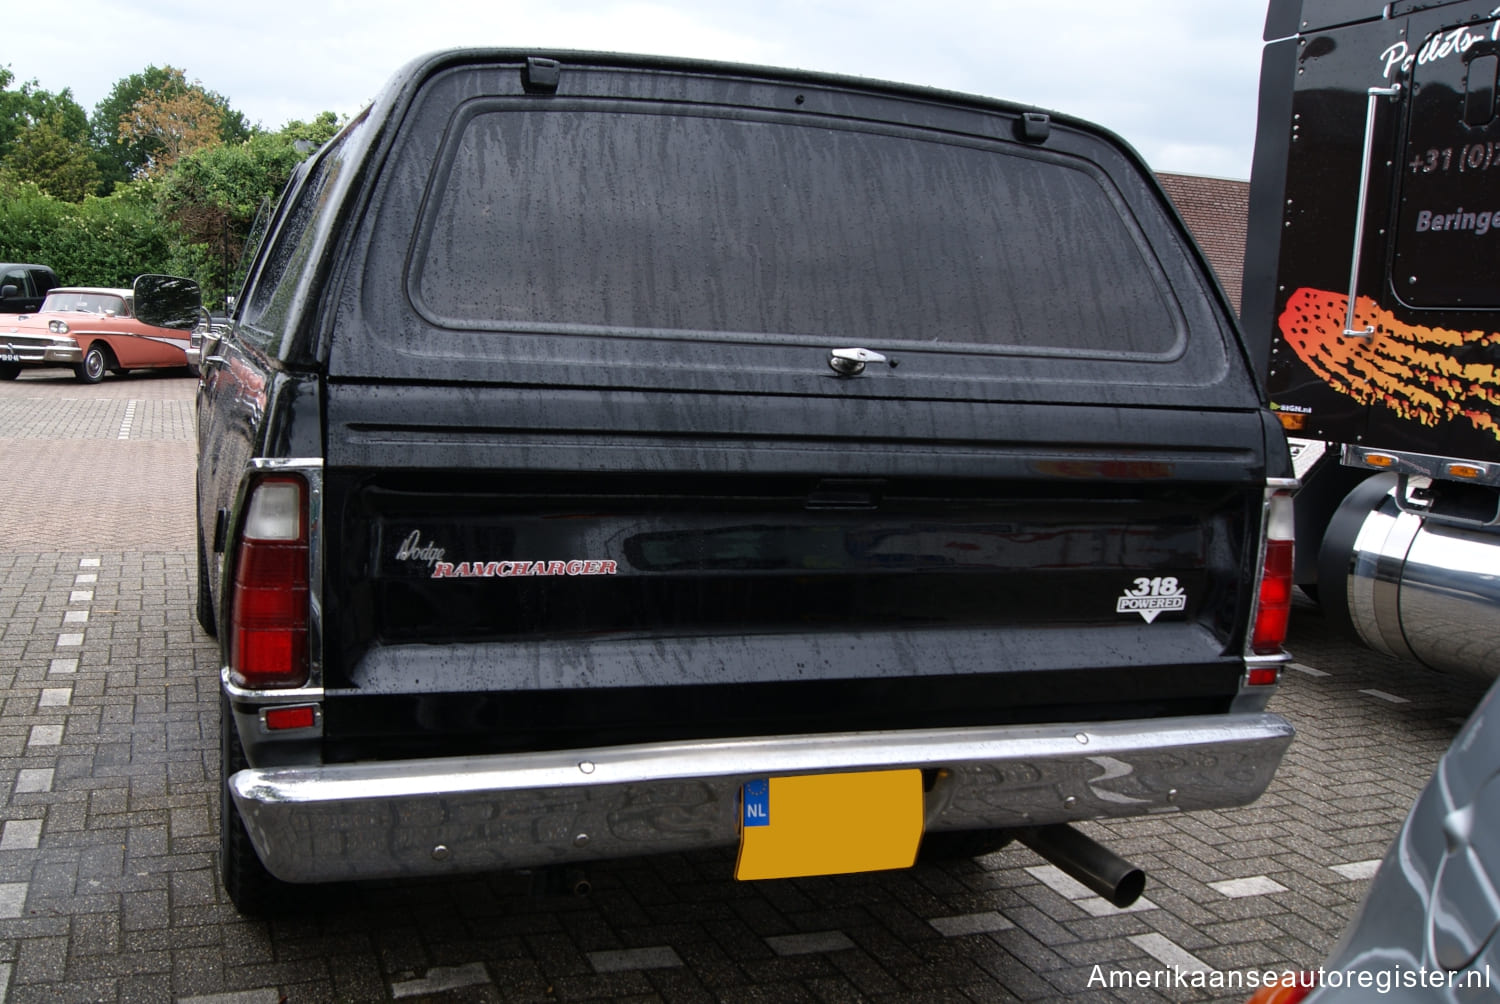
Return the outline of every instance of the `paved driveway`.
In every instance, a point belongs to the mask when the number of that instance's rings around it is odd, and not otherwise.
[[[1273,704],[1300,733],[1268,795],[1249,808],[1082,827],[1148,871],[1146,899],[1123,913],[1092,897],[1022,847],[985,858],[878,875],[734,884],[728,851],[616,862],[590,868],[592,895],[580,899],[557,887],[556,876],[502,874],[415,883],[372,883],[317,890],[294,915],[270,924],[240,919],[217,887],[217,654],[192,621],[192,380],[158,375],[80,386],[60,370],[0,383],[0,684],[0,998],[11,1001],[206,1001],[241,1004],[335,1000],[520,1001],[1244,1001],[1249,991],[1190,987],[1259,970],[1316,966],[1346,922],[1407,808],[1484,686],[1401,665],[1330,638],[1314,610],[1296,611],[1293,666]],[[1157,988],[1119,990],[1121,973],[1156,981]]]

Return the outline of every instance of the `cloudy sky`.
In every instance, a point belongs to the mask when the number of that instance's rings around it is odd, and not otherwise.
[[[0,64],[54,92],[66,88],[90,112],[119,79],[151,65],[173,65],[227,99],[252,122],[273,129],[328,109],[347,116],[369,101],[392,72],[409,59],[435,49],[472,45],[605,50],[687,56],[836,72],[958,90],[1048,107],[1098,121],[1122,135],[1158,170],[1247,179],[1254,136],[1254,114],[1265,0],[1047,0],[591,0],[516,3],[508,0],[266,0],[253,4],[210,5],[198,0],[57,0],[45,8],[16,8],[0,41]]]

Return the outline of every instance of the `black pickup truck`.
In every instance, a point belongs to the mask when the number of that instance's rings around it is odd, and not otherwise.
[[[18,314],[31,313],[38,310],[48,291],[62,284],[55,273],[50,267],[34,264],[6,263],[0,265],[0,314]]]
[[[1115,137],[1076,119],[975,97],[790,71],[596,54],[459,50],[412,63],[291,181],[228,329],[208,336],[198,403],[199,620],[223,648],[223,881],[241,910],[274,907],[286,884],[539,866],[737,844],[742,879],[907,866],[919,852],[993,849],[1014,834],[1128,900],[1116,859],[1065,826],[1075,820],[1246,804],[1266,787],[1293,731],[1265,707],[1278,682],[1290,587],[1290,462],[1220,288],[1141,160]]]

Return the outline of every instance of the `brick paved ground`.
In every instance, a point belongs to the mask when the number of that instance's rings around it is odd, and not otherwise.
[[[0,388],[0,549],[43,552],[81,547],[179,548],[193,542],[194,381],[172,371],[108,378],[98,385],[80,385],[64,370],[34,370]]]
[[[1243,1001],[1247,994],[1174,989],[1106,992],[1089,981],[1118,968],[1159,972],[1172,965],[1235,969],[1316,965],[1353,912],[1369,872],[1483,685],[1410,668],[1331,639],[1312,610],[1297,610],[1293,668],[1274,704],[1300,732],[1271,790],[1254,807],[1084,826],[1149,872],[1146,903],[1122,913],[1091,897],[1025,849],[898,873],[749,884],[731,882],[728,851],[625,861],[591,867],[589,898],[547,893],[537,876],[502,874],[415,883],[368,883],[319,890],[291,916],[270,924],[239,919],[215,883],[217,807],[216,651],[192,623],[191,444],[179,430],[190,425],[191,380],[109,380],[95,388],[30,377],[0,386],[0,857],[0,1001],[202,1001],[241,1004],[335,1000],[518,1001]],[[117,439],[129,401],[152,420]],[[53,520],[53,510],[96,517]]]

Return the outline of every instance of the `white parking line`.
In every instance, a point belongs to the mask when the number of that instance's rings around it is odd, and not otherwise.
[[[931,926],[946,937],[952,937],[1001,931],[1013,929],[1015,925],[996,911],[990,911],[981,913],[932,918],[928,921]]]
[[[1159,933],[1131,936],[1129,940],[1163,965],[1193,972],[1209,972],[1213,970],[1207,964]]]
[[[1348,880],[1359,880],[1371,878],[1375,873],[1381,863],[1379,859],[1368,860],[1340,865],[1331,866],[1331,869]]]
[[[1094,895],[1090,889],[1055,866],[1048,865],[1027,867],[1026,871],[1039,881],[1067,900],[1076,901]]]
[[[1255,876],[1244,878],[1208,883],[1209,887],[1229,898],[1241,898],[1286,891],[1286,887],[1266,876]]]
[[[39,845],[42,831],[43,819],[23,819],[6,821],[0,829],[0,850],[36,849]]]
[[[391,984],[392,997],[402,998],[433,994],[464,987],[490,984],[490,979],[484,964],[476,962],[461,966],[445,967],[433,967],[421,978]]]
[[[24,906],[30,883],[2,883],[0,887],[0,918],[7,919],[16,919],[24,916]]]
[[[61,688],[43,688],[38,704],[38,708],[49,707],[65,707],[70,706],[73,691],[71,687]]]
[[[1287,668],[1312,677],[1328,677],[1330,674],[1324,671],[1308,666],[1294,662],[1287,664]]]
[[[62,744],[64,729],[64,725],[39,725],[31,727],[27,744],[28,747],[58,746]]]
[[[624,950],[604,950],[585,953],[597,974],[681,967],[685,964],[670,945]]]
[[[132,426],[136,409],[137,401],[132,398],[127,404],[124,417],[117,438],[121,440],[126,440],[130,439]]]
[[[1365,689],[1358,692],[1394,704],[1399,704],[1410,703],[1409,699],[1405,698],[1375,689]]]
[[[842,931],[828,931],[767,937],[763,940],[778,956],[788,956],[834,952],[855,948],[853,943]]]
[[[176,998],[176,1004],[276,1004],[287,999],[275,988],[264,988],[255,990],[237,991],[182,998]]]
[[[1156,904],[1143,896],[1129,907],[1121,908],[1100,896],[1055,866],[1030,866],[1025,870],[1039,881],[1093,917],[1110,916],[1121,913],[1131,913],[1158,909]]]

